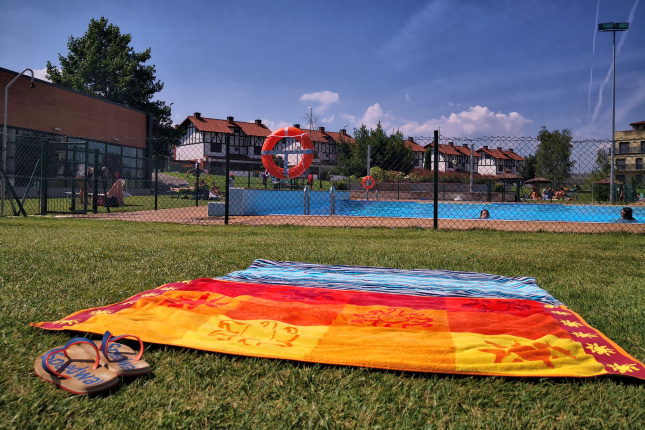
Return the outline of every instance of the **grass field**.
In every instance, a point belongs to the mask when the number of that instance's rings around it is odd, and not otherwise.
[[[163,346],[148,345],[144,357],[154,367],[151,375],[125,381],[108,393],[92,396],[74,396],[35,377],[32,363],[43,351],[63,344],[75,334],[34,329],[28,323],[62,318],[77,310],[114,303],[167,282],[217,276],[247,267],[255,258],[337,264],[478,271],[508,276],[535,276],[539,285],[578,313],[640,361],[645,361],[645,241],[644,235],[614,234],[600,235],[406,229],[209,226],[190,226],[68,219],[0,218],[0,427],[13,428],[155,428],[159,427],[266,428],[640,428],[645,418],[645,384],[625,379],[516,379],[407,373],[241,357]]]

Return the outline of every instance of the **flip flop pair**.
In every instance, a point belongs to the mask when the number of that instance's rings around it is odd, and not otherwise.
[[[105,332],[102,341],[93,341],[87,338],[79,337],[72,339],[63,346],[47,351],[36,359],[34,366],[36,375],[48,382],[52,383],[58,387],[75,394],[90,394],[106,390],[118,384],[118,376],[131,376],[140,375],[150,372],[150,366],[145,361],[140,360],[143,352],[143,343],[138,337],[131,335],[124,335],[113,337],[111,333]],[[139,354],[127,346],[116,342],[129,336],[139,341],[140,349]]]

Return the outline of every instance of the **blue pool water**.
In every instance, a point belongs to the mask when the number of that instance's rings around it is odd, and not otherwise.
[[[553,203],[547,204],[515,203],[438,203],[438,217],[444,219],[469,219],[478,218],[481,209],[489,209],[491,220],[548,221],[581,222],[620,222],[620,211],[623,206],[584,205],[562,204]],[[336,215],[346,216],[375,217],[428,218],[433,218],[434,206],[432,202],[346,200],[336,201]],[[330,211],[328,203],[316,207],[312,206],[310,210],[310,215],[329,215]],[[637,223],[645,223],[645,207],[633,207],[633,215]],[[302,206],[294,209],[285,208],[284,211],[272,211],[266,214],[303,214]]]

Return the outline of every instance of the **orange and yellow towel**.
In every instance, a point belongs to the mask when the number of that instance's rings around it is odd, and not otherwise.
[[[547,304],[536,300],[470,297],[435,297],[400,294],[205,279],[167,284],[136,295],[125,301],[104,307],[83,310],[57,321],[31,324],[47,330],[68,330],[101,334],[105,332],[134,334],[146,342],[179,346],[230,354],[399,370],[458,374],[524,377],[592,377],[611,374],[645,379],[645,367],[604,335],[590,326],[578,315],[563,305]]]

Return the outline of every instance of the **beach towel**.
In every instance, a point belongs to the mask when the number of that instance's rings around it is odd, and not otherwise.
[[[169,283],[114,304],[80,311],[56,321],[31,324],[44,329],[101,333],[133,333],[145,342],[185,347],[228,354],[397,370],[453,374],[519,377],[592,377],[614,375],[645,379],[645,369],[641,363],[537,285],[533,278],[514,278],[470,272],[392,269],[369,267],[316,265],[304,263],[257,260],[249,268],[217,279],[208,278]]]

